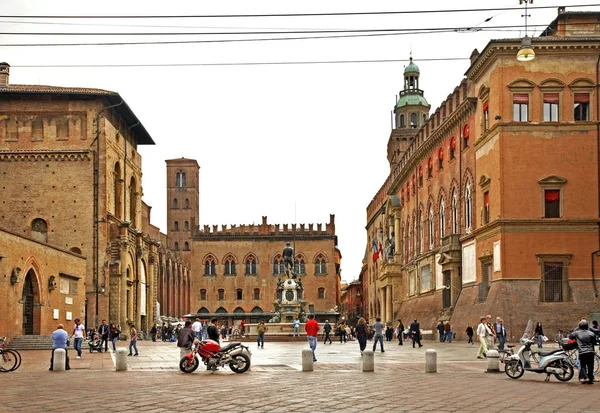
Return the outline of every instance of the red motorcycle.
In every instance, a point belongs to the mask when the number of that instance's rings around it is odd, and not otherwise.
[[[192,351],[181,359],[179,365],[181,371],[185,373],[192,373],[197,369],[201,362],[207,366],[207,370],[214,371],[221,367],[228,365],[233,372],[240,373],[246,372],[250,367],[250,357],[251,353],[247,347],[238,342],[231,342],[221,347],[217,342],[209,339],[200,341],[201,340],[195,339],[191,349]]]

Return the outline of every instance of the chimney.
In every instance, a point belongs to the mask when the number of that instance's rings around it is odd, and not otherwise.
[[[9,85],[9,76],[10,66],[7,62],[3,62],[1,63],[0,64],[0,88],[3,87],[8,87]]]
[[[470,57],[470,61],[472,65],[477,58],[478,58],[479,54],[478,50],[476,49],[474,49],[471,54]]]

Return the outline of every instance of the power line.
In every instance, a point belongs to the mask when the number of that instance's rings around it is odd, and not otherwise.
[[[294,34],[316,34],[339,33],[399,33],[404,32],[427,31],[435,32],[442,31],[453,31],[474,30],[471,25],[466,27],[451,27],[429,28],[404,28],[400,29],[396,28],[378,29],[344,29],[322,30],[295,30],[273,31],[244,31],[222,32],[0,32],[0,35],[35,36],[187,36],[232,35],[261,35]],[[520,25],[503,25],[501,26],[486,26],[487,30],[497,29],[516,28],[523,27]],[[546,28],[548,24],[542,24],[538,25],[530,25],[527,27],[542,27]]]
[[[226,14],[204,15],[99,15],[95,16],[91,15],[0,15],[0,18],[18,18],[41,19],[152,19],[175,18],[179,19],[184,18],[261,18],[284,17],[309,17],[332,16],[351,16],[374,15],[424,14],[431,14],[477,12],[520,10],[523,8],[517,8],[505,7],[503,8],[484,8],[462,9],[422,10],[384,11],[358,12],[336,12],[314,13],[290,13],[268,14]],[[528,7],[529,10],[538,9],[555,9],[563,5],[556,5],[554,6],[536,6]],[[600,6],[600,4],[580,4],[568,6],[573,8],[586,7],[595,7]]]
[[[230,62],[208,63],[174,63],[142,64],[114,64],[110,65],[104,64],[87,64],[81,65],[75,64],[71,65],[67,64],[47,65],[11,65],[11,67],[18,68],[114,68],[137,67],[185,67],[208,66],[258,66],[281,65],[301,65],[324,64],[344,64],[367,63],[391,63],[406,62],[406,59],[375,59],[371,60],[342,60],[320,61],[299,61],[259,62]],[[469,60],[469,58],[449,57],[445,58],[430,58],[418,59],[419,62],[446,61],[454,61]]]

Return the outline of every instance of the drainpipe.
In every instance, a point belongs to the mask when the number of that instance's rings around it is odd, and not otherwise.
[[[95,280],[95,311],[94,326],[98,325],[99,288],[99,215],[99,188],[100,148],[100,142],[99,137],[101,132],[100,131],[99,123],[101,114],[105,111],[123,104],[123,99],[120,103],[104,107],[99,110],[96,116],[96,133],[95,140],[96,147],[95,151],[94,168],[93,213],[94,230],[93,267],[93,277]]]
[[[596,156],[598,157],[597,162],[598,163],[597,168],[598,204],[598,218],[600,218],[600,106],[599,108],[600,102],[599,90],[600,78],[600,73],[599,69],[600,63],[600,53],[598,59],[596,66],[596,114],[597,136],[597,149]],[[591,273],[594,292],[596,299],[599,295],[598,290],[596,283],[594,269],[594,255],[600,252],[600,250],[598,250],[591,253]],[[598,227],[599,247],[600,245],[600,220],[598,223]]]

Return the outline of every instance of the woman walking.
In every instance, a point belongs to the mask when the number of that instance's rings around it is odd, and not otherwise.
[[[474,332],[473,327],[471,324],[468,324],[468,326],[466,330],[466,333],[468,337],[468,343],[466,344],[474,344],[473,339]]]
[[[133,354],[134,356],[138,356],[139,355],[137,347],[137,330],[135,329],[135,325],[131,325],[130,332],[131,334],[131,338],[129,346],[129,352],[128,356],[132,356],[132,352],[132,348],[135,349],[135,354]]]
[[[366,347],[367,341],[367,337],[368,333],[367,328],[366,321],[365,319],[361,317],[358,321],[358,323],[355,329],[358,342],[359,342],[359,346],[361,354],[361,356]]]
[[[110,332],[109,337],[113,347],[113,352],[116,352],[116,342],[118,341],[121,331],[119,327],[119,326],[114,323],[112,323],[110,328]]]
[[[543,339],[544,335],[543,331],[543,327],[541,322],[538,322],[535,328],[535,334],[537,338],[537,342],[538,348],[542,348],[543,346]]]

